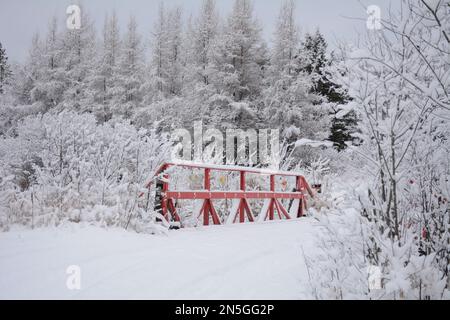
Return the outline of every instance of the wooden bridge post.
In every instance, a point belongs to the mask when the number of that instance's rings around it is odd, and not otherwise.
[[[211,189],[210,174],[211,170],[208,168],[206,168],[204,172],[205,172],[204,175],[204,186],[205,190],[210,191]]]
[[[166,195],[169,190],[169,175],[164,173],[163,178],[163,185],[162,192],[164,196],[161,204],[162,214],[165,219],[169,222],[170,222],[170,215],[175,222],[180,222],[181,224],[181,219],[177,212],[176,207],[174,203],[174,200],[170,198],[167,198],[167,195]]]
[[[243,200],[240,200],[239,209],[239,219],[240,223],[244,223],[245,221],[245,199],[241,199]],[[242,171],[240,173],[240,190],[244,192],[245,192],[246,188],[246,184],[245,173],[246,172]]]
[[[273,199],[270,199],[269,210],[269,220],[274,220],[274,206],[275,198],[271,198]],[[270,190],[271,192],[275,192],[275,177],[276,176],[272,175],[270,177]]]
[[[299,199],[299,205],[297,214],[297,218],[300,218],[304,216],[304,212],[305,200],[303,196],[302,199]],[[301,192],[304,196],[304,189],[303,182],[301,178],[302,177],[297,177],[296,180],[296,186],[297,192]]]
[[[169,222],[168,209],[168,200],[165,194],[169,190],[169,186],[168,182],[169,176],[168,174],[164,174],[163,177],[163,186],[162,190],[163,198],[161,205],[162,213],[163,217]]]
[[[209,224],[210,201],[209,199],[208,199],[206,199],[204,203],[203,212],[203,222],[204,226],[208,226]],[[208,191],[210,191],[211,187],[210,186],[210,169],[205,169],[204,172],[204,189]]]
[[[247,213],[247,217],[249,221],[250,222],[254,222],[255,220],[249,205],[248,200],[245,196],[246,190],[246,171],[240,171],[240,192],[241,190],[244,196],[238,200],[239,202],[237,209],[237,210],[238,211],[231,213],[235,215],[234,218],[233,222],[236,223],[239,217],[239,223],[245,223],[245,216]]]
[[[203,222],[204,226],[208,226],[209,224],[210,214],[211,216],[215,225],[221,225],[220,220],[215,209],[211,198],[207,198],[209,199],[205,199],[201,212],[202,215],[203,213]],[[204,186],[205,190],[210,191],[211,191],[211,169],[207,168],[205,168],[204,175]]]

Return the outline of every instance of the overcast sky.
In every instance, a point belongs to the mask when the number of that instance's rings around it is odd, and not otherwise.
[[[17,61],[22,62],[26,58],[33,34],[38,31],[42,34],[46,31],[49,19],[56,15],[62,25],[65,20],[65,12],[68,5],[79,2],[76,0],[0,0],[0,41],[6,49],[11,61]],[[302,32],[313,31],[319,27],[332,47],[336,39],[355,41],[358,33],[364,33],[366,29],[365,21],[348,18],[367,18],[364,6],[371,5],[379,5],[382,13],[388,11],[391,0],[296,0],[297,8],[297,21],[301,28]],[[83,0],[82,4],[96,23],[97,32],[101,30],[106,13],[115,10],[119,18],[122,29],[125,27],[129,16],[134,15],[137,19],[140,31],[146,41],[150,39],[150,32],[156,17],[157,10],[160,0]],[[278,13],[281,0],[254,0],[255,13],[264,29],[264,37],[270,42]],[[196,14],[201,4],[201,0],[165,0],[166,6],[177,5],[182,5],[185,17]],[[233,0],[216,0],[222,17],[230,12]],[[398,3],[398,0],[394,0],[393,3]]]

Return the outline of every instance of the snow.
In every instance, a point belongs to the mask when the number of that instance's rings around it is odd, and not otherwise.
[[[319,229],[312,219],[305,218],[300,220],[280,221],[263,223],[222,226],[172,231],[166,236],[156,236],[137,234],[117,229],[107,230],[90,226],[68,225],[54,229],[27,230],[15,231],[0,234],[0,299],[193,299],[295,299],[310,298],[306,266],[302,258],[302,248],[307,252],[314,252],[313,240]],[[78,265],[81,269],[81,290],[70,291],[66,286],[67,277],[66,270],[70,265]]]
[[[349,58],[352,59],[359,59],[367,57],[370,57],[370,53],[367,49],[361,48],[357,48],[359,49],[355,49],[349,53]]]
[[[264,202],[263,207],[261,209],[260,213],[257,218],[258,222],[262,222],[266,219],[268,210],[269,208],[270,203],[270,199],[266,199]]]
[[[448,43],[444,36],[449,28],[448,1],[437,0],[409,1],[402,11],[383,18],[387,28],[362,36],[356,44],[343,44],[333,56],[327,54],[327,42],[320,33],[299,35],[292,1],[282,6],[275,30],[273,46],[267,46],[249,2],[237,0],[232,12],[223,18],[210,0],[188,27],[178,7],[159,9],[148,54],[133,18],[124,33],[119,32],[116,15],[106,18],[104,32],[95,33],[94,21],[85,16],[86,26],[78,33],[58,31],[53,19],[46,34],[35,35],[26,63],[9,66],[4,48],[0,53],[0,66],[7,71],[0,84],[0,231],[14,230],[0,236],[0,298],[9,298],[290,298],[309,298],[311,290],[317,299],[449,299],[448,257],[450,253],[448,224],[450,125]],[[303,171],[309,182],[322,185],[323,192],[307,203],[325,232],[310,220],[264,223],[270,201],[266,199],[258,219],[261,224],[224,226],[171,232],[168,223],[155,209],[154,186],[147,194],[145,186],[157,179],[168,182],[156,168],[170,159],[173,130],[185,128],[189,133],[193,122],[200,119],[210,128],[224,133],[230,129],[255,130],[266,128],[280,133],[280,155],[271,148],[273,167],[265,169],[186,162],[169,163],[170,190],[202,192],[202,168],[211,168],[213,188],[239,195],[239,171],[248,173],[248,190],[267,190],[269,175],[296,177],[301,174],[276,169]],[[196,226],[204,201],[181,200],[176,204],[184,226]],[[83,291],[68,291],[65,270],[73,264],[81,265]],[[381,268],[383,288],[379,291],[369,290],[367,269],[374,267]],[[220,153],[206,140],[204,159],[219,163]],[[223,218],[230,202],[221,200],[216,206]],[[239,200],[234,200],[228,222],[235,220]],[[294,217],[299,206],[299,200],[292,203],[290,214]],[[30,229],[39,228],[34,231],[17,231],[17,225]],[[130,232],[109,228],[125,225]],[[64,226],[57,229],[38,229],[50,225]],[[156,236],[132,234],[130,230],[150,234]],[[328,93],[318,85],[325,80]],[[81,227],[87,223],[105,228]],[[397,183],[386,183],[381,174]],[[154,224],[154,219],[162,220],[164,225]],[[311,268],[305,273],[305,260]],[[251,154],[247,163],[255,164]]]
[[[441,0],[424,0],[424,1],[432,10],[436,10],[441,2]]]
[[[268,169],[262,169],[242,166],[230,165],[218,165],[206,163],[198,162],[194,162],[182,160],[174,160],[167,164],[181,167],[194,168],[208,169],[220,171],[235,171],[237,172],[244,171],[248,173],[252,173],[264,175],[294,176],[302,176],[302,174],[291,171],[284,171]],[[327,142],[317,142],[306,139],[300,139],[302,140],[310,142],[318,143],[329,146],[330,144]]]
[[[232,201],[232,205],[229,216],[228,217],[226,223],[231,225],[232,224],[233,224],[235,220],[238,213],[239,206],[241,201],[240,199],[235,199]]]
[[[291,207],[289,211],[289,215],[292,217],[296,217],[297,216],[300,204],[300,200],[294,200]]]
[[[335,119],[341,119],[348,115],[351,112],[355,110],[357,106],[356,103],[352,102],[351,102],[346,105],[343,105],[339,106],[339,110],[335,117],[337,118]]]
[[[314,141],[309,139],[301,138],[303,139],[299,139],[295,144],[296,149],[297,148],[303,146],[310,146],[314,148],[325,147],[332,147],[333,145],[333,143],[328,141]]]

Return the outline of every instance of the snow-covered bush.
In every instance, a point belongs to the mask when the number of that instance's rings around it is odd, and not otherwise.
[[[146,180],[168,156],[169,145],[164,137],[156,134],[153,130],[138,130],[127,122],[118,119],[99,125],[93,115],[63,112],[57,115],[48,114],[28,117],[19,123],[14,134],[0,140],[0,161],[4,170],[1,181],[3,210],[1,212],[2,227],[17,223],[29,226],[57,225],[65,221],[83,221],[99,223],[108,226],[122,226],[135,225],[142,216],[138,209],[138,196]]]
[[[324,261],[335,261],[333,265],[319,262],[319,271],[313,281],[318,281],[316,288],[326,287],[326,283],[332,284],[332,294],[323,290],[316,294],[322,298],[435,299],[448,298],[450,253],[449,162],[449,76],[448,51],[450,40],[443,26],[449,26],[450,20],[446,13],[447,5],[443,2],[403,0],[405,10],[388,18],[383,24],[384,30],[369,33],[364,47],[351,49],[349,54],[344,53],[342,63],[337,70],[332,71],[338,83],[354,98],[350,105],[360,118],[359,133],[363,145],[352,149],[362,160],[352,169],[349,162],[350,176],[346,178],[341,174],[339,187],[343,187],[349,197],[355,189],[349,208],[356,208],[355,203],[359,203],[359,211],[349,210],[341,204],[337,206],[342,213],[339,217],[322,222],[329,232],[323,248]],[[362,283],[368,274],[366,270],[371,266],[380,268],[382,281],[380,290],[372,291],[363,286],[357,287],[354,283]]]
[[[414,299],[450,299],[449,291],[446,287],[448,278],[443,271],[442,265],[443,259],[439,257],[446,249],[434,250],[424,255],[422,249],[424,242],[422,238],[422,230],[412,223],[402,233],[401,242],[390,237],[389,230],[373,217],[369,218],[360,214],[365,210],[366,204],[361,195],[366,194],[369,182],[361,175],[355,175],[355,171],[341,175],[342,184],[333,186],[331,191],[321,196],[322,200],[332,203],[332,208],[322,208],[320,212],[310,209],[324,232],[317,232],[320,236],[316,244],[319,249],[315,255],[305,257],[310,279],[311,291],[317,299]],[[377,268],[381,271],[378,275],[371,272]],[[375,280],[375,285],[371,286],[371,280]],[[380,287],[376,286],[379,282]]]

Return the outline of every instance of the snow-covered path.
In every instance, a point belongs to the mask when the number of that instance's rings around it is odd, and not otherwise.
[[[314,239],[319,227],[313,221],[308,218],[296,221],[285,221],[192,229],[170,232],[168,236],[141,235],[117,229],[109,230],[93,227],[81,227],[73,225],[52,229],[29,231],[14,231],[0,234],[0,299],[23,298],[39,299],[43,298],[78,299],[295,299],[310,298],[307,270],[303,260],[302,246],[306,254],[314,252]],[[77,264],[81,269],[81,291],[69,291],[66,286],[66,267]]]

